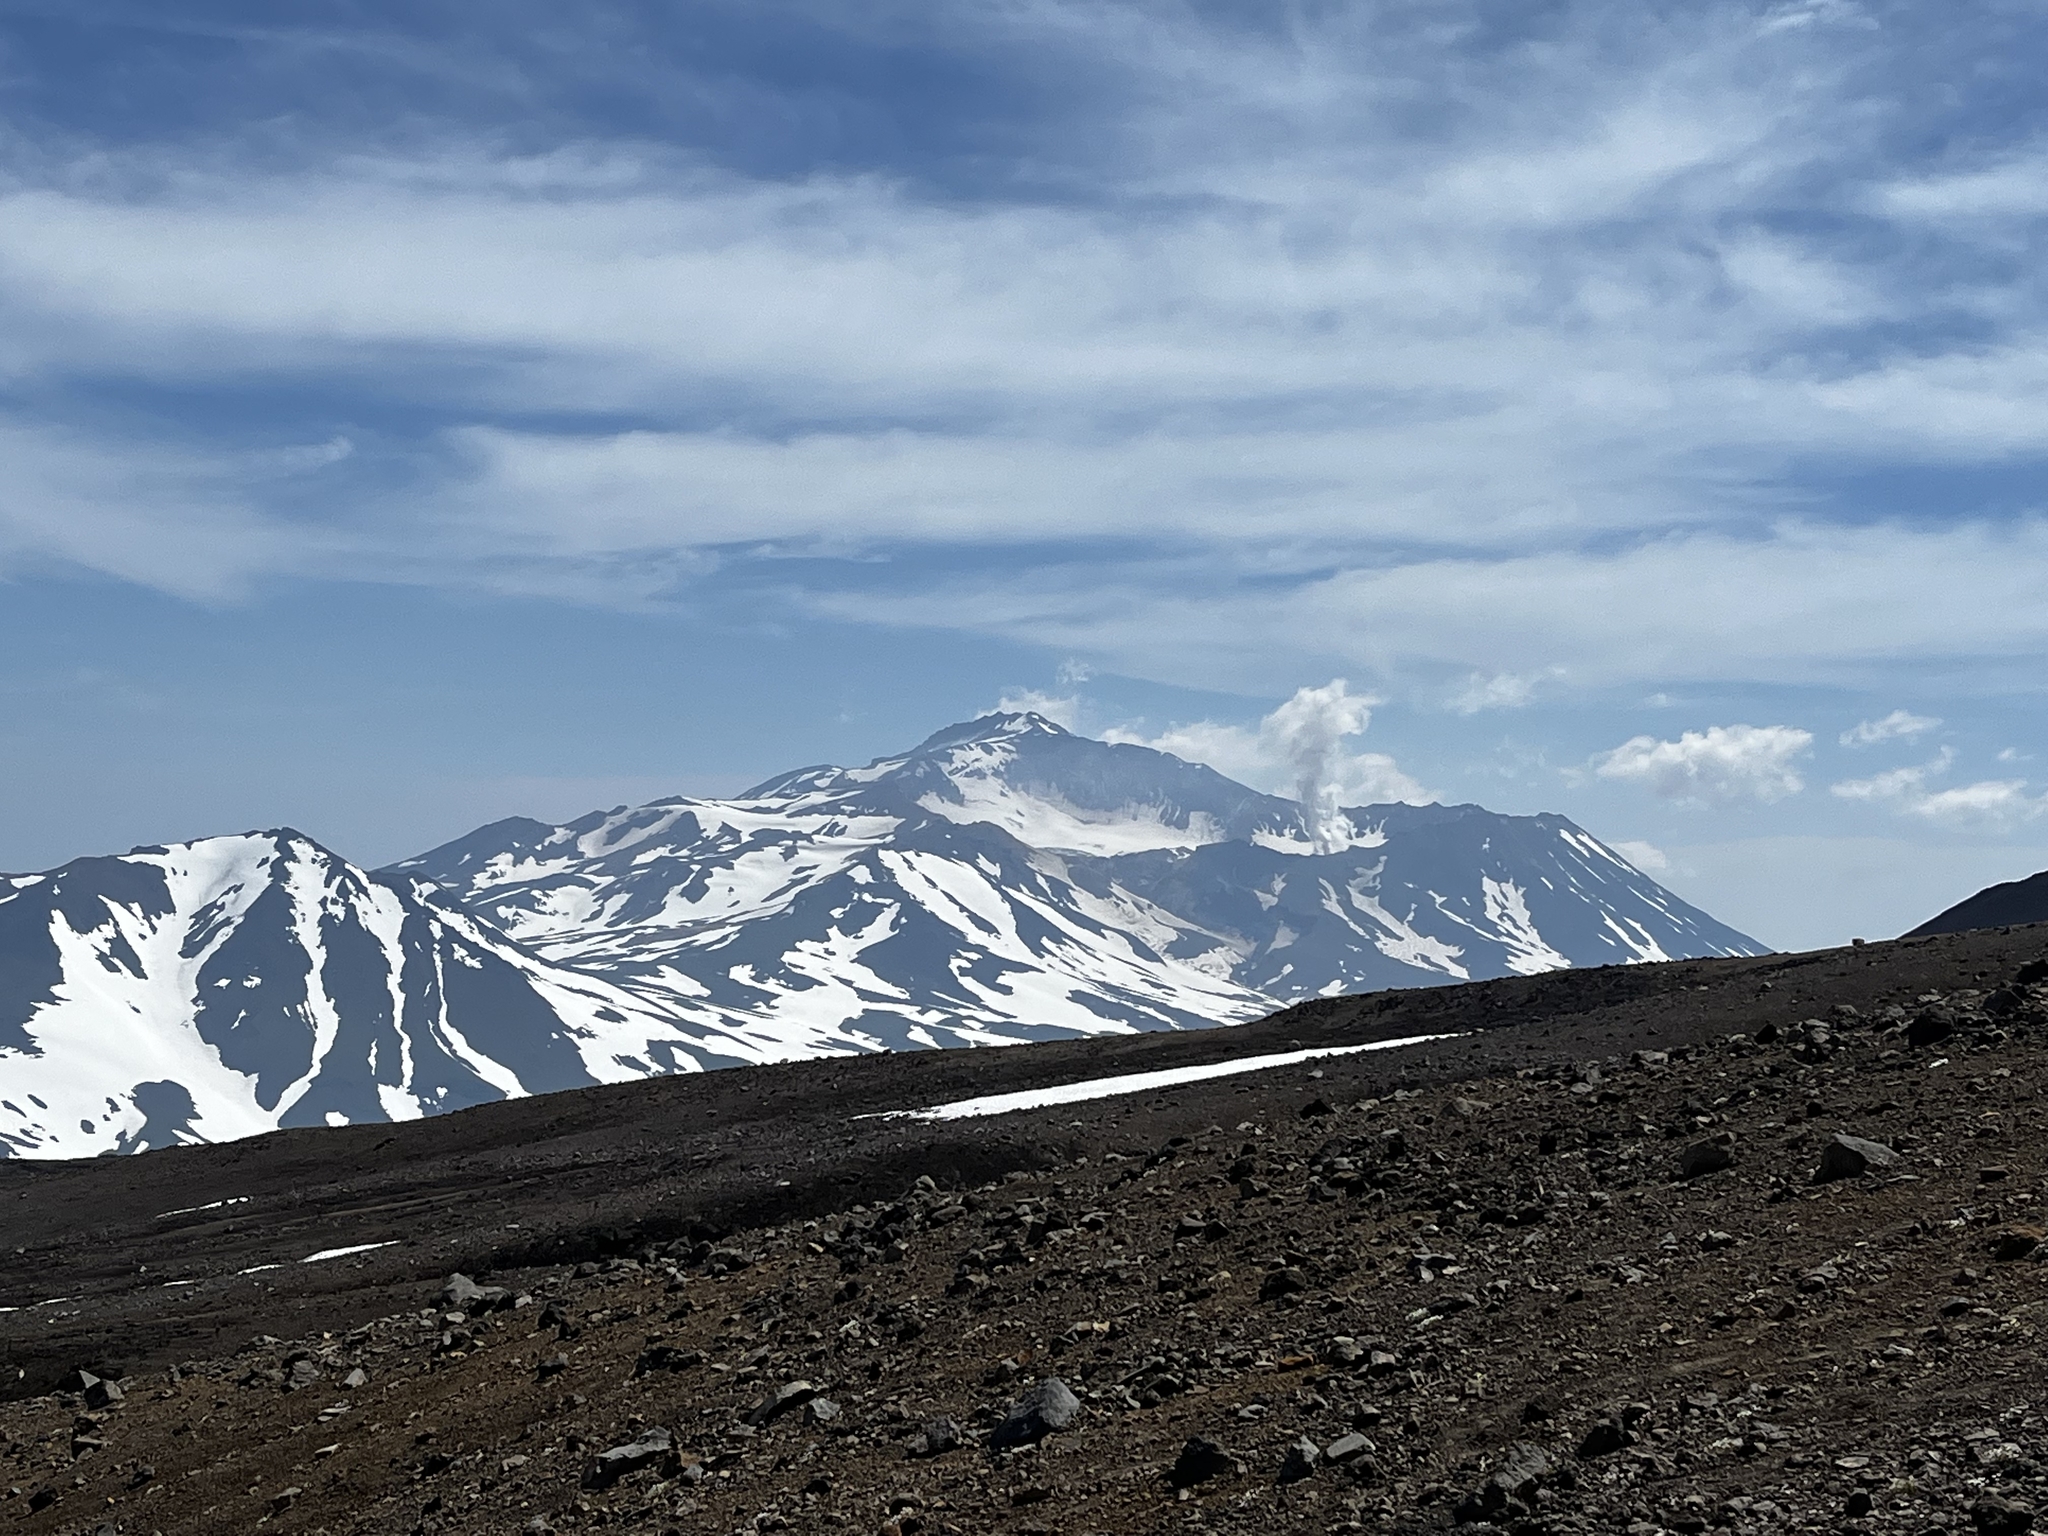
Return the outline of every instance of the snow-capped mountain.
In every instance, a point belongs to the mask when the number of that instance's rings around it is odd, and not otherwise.
[[[1762,952],[1761,946],[1681,902],[1562,816],[1503,817],[1474,806],[1356,807],[1311,827],[1299,806],[1149,748],[1092,741],[1030,714],[1002,714],[946,729],[912,751],[858,768],[804,768],[728,800],[672,799],[595,814],[564,826],[508,819],[374,875],[290,831],[205,839],[0,879],[0,1155],[67,1156],[249,1135],[270,1128],[415,1117],[489,1099],[700,1068],[846,1052],[981,1044],[1246,1021],[1302,997],[1626,961]]]
[[[422,903],[403,880],[364,874],[296,832],[219,837],[74,862],[43,875],[0,877],[0,1154],[71,1156],[239,1137],[281,1127],[406,1119],[489,1100],[763,1056],[684,1028],[606,979],[564,971],[523,951],[468,914]]]
[[[1257,1016],[1301,997],[1635,960],[1763,952],[1760,945],[1685,904],[1562,816],[1502,817],[1475,806],[1357,807],[1312,834],[1300,807],[1152,749],[1081,738],[1034,714],[996,715],[938,733],[913,751],[856,769],[812,768],[777,777],[728,802],[678,798],[587,817],[563,827],[505,821],[396,867],[439,899],[468,907],[556,964],[607,976],[651,1001],[708,1008],[750,1038],[802,1052],[973,1043],[1115,1029],[1195,1026]]]

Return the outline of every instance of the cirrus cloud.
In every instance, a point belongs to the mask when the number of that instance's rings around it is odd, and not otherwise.
[[[1939,718],[1915,715],[1903,709],[1896,709],[1880,719],[1863,721],[1841,734],[1839,741],[1842,746],[1861,748],[1896,739],[1910,740],[1939,727],[1942,723]]]

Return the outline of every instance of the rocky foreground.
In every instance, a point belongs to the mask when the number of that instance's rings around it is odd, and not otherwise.
[[[643,1243],[628,1255],[489,1273],[413,1275],[405,1310],[283,1338],[260,1335],[219,1358],[101,1366],[0,1411],[0,1518],[30,1532],[858,1532],[864,1536],[1241,1531],[1697,1532],[2021,1533],[2048,1507],[2044,1122],[2037,1084],[2048,1061],[2048,929],[1730,968],[1636,1001],[1641,1045],[1593,1056],[1528,993],[1520,1015],[1493,1024],[1526,1040],[1523,1066],[1474,1049],[1470,1067],[1404,1079],[1399,1065],[1365,1055],[1174,1089],[1135,1108],[1109,1100],[1010,1117],[1073,1155],[966,1187],[928,1175],[851,1208]]]

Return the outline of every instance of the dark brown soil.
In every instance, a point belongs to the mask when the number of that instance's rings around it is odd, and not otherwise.
[[[2048,986],[2016,982],[2048,949],[2037,927],[1787,957],[1604,970],[1313,1004],[1237,1030],[755,1069],[522,1101],[406,1126],[304,1132],[119,1160],[0,1167],[0,1353],[17,1400],[0,1409],[0,1516],[30,1531],[621,1531],[1090,1532],[1467,1529],[1988,1531],[2048,1494],[2037,1235],[2048,1137],[2034,1083],[2048,1060]],[[1459,1039],[978,1121],[931,1124],[858,1115],[1071,1080],[1309,1046],[1445,1032]],[[1079,1417],[1035,1446],[992,1448],[1005,1404],[1049,1376],[1078,1394]],[[1899,1163],[1822,1185],[1810,1181],[1836,1131],[1889,1144]],[[663,1431],[670,1446],[608,1486],[584,1486],[599,1453]],[[124,1398],[97,1409],[58,1377],[81,1365],[115,1378]],[[448,1302],[441,1285],[458,1268],[525,1305]],[[1177,1489],[1169,1472],[1194,1437],[1213,1442],[1212,1475]],[[1687,1148],[1725,1146],[1732,1165],[1680,1179]],[[307,1265],[307,1254],[379,1241],[396,1245]]]

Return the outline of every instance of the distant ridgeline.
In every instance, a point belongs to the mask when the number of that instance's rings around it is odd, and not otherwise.
[[[880,1050],[982,1045],[1245,1021],[1307,997],[1623,962],[1764,953],[1764,947],[1680,900],[1563,816],[1502,817],[1476,806],[1370,805],[1311,826],[1300,807],[1148,747],[1095,742],[1032,714],[999,714],[947,729],[911,751],[855,769],[811,767],[726,801],[673,798],[555,826],[513,818],[373,874],[289,830],[205,839],[0,879],[0,1154],[69,1157],[241,1136],[279,1127],[412,1118],[493,1099],[702,1068]]]
[[[1983,928],[2048,922],[2048,870],[2017,881],[1992,885],[1948,909],[1908,932],[1904,937],[1918,937]]]

